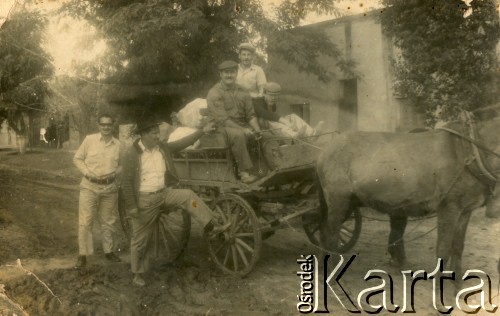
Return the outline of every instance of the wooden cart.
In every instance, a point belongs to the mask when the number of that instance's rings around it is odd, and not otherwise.
[[[230,227],[224,232],[216,236],[207,237],[209,252],[217,267],[227,273],[244,276],[252,270],[259,258],[263,240],[269,237],[278,229],[287,225],[289,220],[301,216],[307,238],[315,245],[319,245],[319,223],[320,219],[319,206],[315,183],[315,162],[320,150],[307,139],[295,139],[279,137],[266,138],[251,146],[251,155],[254,162],[254,172],[263,176],[253,184],[245,184],[240,181],[237,168],[230,149],[226,145],[226,137],[222,133],[201,138],[202,148],[194,150],[184,150],[174,155],[174,166],[179,177],[181,187],[192,189],[211,206],[221,224],[231,222]],[[181,254],[189,239],[190,218],[183,210],[165,211],[158,222],[153,244],[159,255],[164,255],[167,260],[173,260]],[[339,251],[344,252],[353,247],[359,236],[361,229],[361,214],[356,208],[345,220],[340,235],[341,243]],[[122,208],[119,209],[125,232],[131,230]]]

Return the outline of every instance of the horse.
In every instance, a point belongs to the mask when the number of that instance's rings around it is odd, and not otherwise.
[[[361,132],[349,132],[338,134],[325,146],[317,161],[316,170],[319,183],[319,194],[322,219],[320,229],[321,246],[329,251],[335,251],[339,243],[339,233],[343,222],[353,208],[365,206],[389,215],[390,221],[389,244],[388,248],[392,263],[401,267],[406,259],[403,236],[408,216],[420,217],[437,214],[437,239],[436,254],[460,276],[462,272],[462,255],[467,227],[472,211],[483,205],[490,190],[491,182],[483,181],[480,172],[475,172],[474,165],[479,158],[472,154],[474,148],[470,140],[466,140],[470,125],[458,122],[448,125],[446,130],[436,129],[413,133]],[[487,156],[481,151],[482,163],[494,170],[500,170],[500,157],[492,151],[500,148],[500,118],[475,123],[476,142],[487,150],[492,149]]]

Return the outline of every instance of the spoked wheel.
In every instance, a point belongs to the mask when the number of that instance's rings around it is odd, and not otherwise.
[[[362,223],[362,217],[359,208],[354,208],[349,213],[341,228],[339,235],[339,248],[336,250],[340,253],[343,253],[351,249],[356,243],[360,235]],[[319,231],[320,227],[320,212],[311,212],[302,216],[304,230],[310,242],[319,247],[320,235]]]
[[[151,238],[148,243],[148,247],[152,247],[154,255],[162,261],[166,263],[176,260],[183,252],[186,247],[190,237],[191,223],[190,215],[185,211],[181,209],[169,210],[162,207],[161,213],[158,216],[154,224]],[[126,236],[130,241],[132,233],[132,227],[130,219],[127,214],[123,203],[119,202],[119,209],[120,222]]]
[[[230,226],[223,232],[216,235],[207,235],[210,255],[215,264],[224,272],[238,276],[243,276],[247,274],[252,270],[259,258],[262,242],[260,224],[250,204],[243,198],[238,195],[231,193],[221,194],[214,202],[213,210],[218,218],[220,224],[225,224],[229,222]]]
[[[158,218],[152,236],[151,243],[153,247],[155,256],[165,263],[174,261],[181,256],[187,246],[190,237],[191,225],[191,218],[187,211],[180,209],[169,210],[167,209],[163,209]]]

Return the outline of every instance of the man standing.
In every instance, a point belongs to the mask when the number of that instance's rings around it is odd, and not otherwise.
[[[239,85],[249,92],[252,98],[261,97],[263,94],[263,87],[266,82],[266,77],[264,72],[262,68],[258,66],[253,64],[255,49],[250,43],[242,43],[239,47],[239,57],[240,63],[238,67],[238,72],[236,81],[238,85]]]
[[[264,97],[252,99],[255,112],[259,120],[261,127],[277,132],[277,134],[287,137],[308,137],[318,135],[321,131],[323,125],[323,121],[320,121],[314,129],[306,123],[302,118],[295,114],[292,114],[281,116],[276,113],[276,108],[281,92],[281,86],[277,83],[273,82],[269,82],[264,85]]]
[[[221,81],[212,87],[207,96],[207,100],[208,116],[215,120],[219,129],[224,131],[228,137],[229,145],[238,165],[240,172],[241,180],[247,184],[256,180],[256,176],[250,174],[250,170],[253,166],[247,147],[247,138],[253,135],[257,138],[260,138],[260,128],[253,108],[251,96],[243,88],[236,84],[236,80],[238,64],[233,61],[224,61],[218,66]]]
[[[112,136],[114,120],[109,114],[101,114],[98,119],[100,133],[93,134],[86,137],[74,156],[73,162],[83,175],[80,185],[79,210],[79,228],[78,232],[79,252],[77,267],[85,267],[87,256],[93,254],[94,249],[93,244],[92,228],[95,216],[99,216],[102,230],[102,244],[106,259],[113,262],[120,262],[119,258],[113,253],[113,237],[118,219],[117,204],[117,188],[115,180],[120,171],[119,166],[119,156],[120,144],[118,140]]]
[[[137,123],[136,133],[141,136],[124,152],[121,158],[123,169],[121,192],[127,214],[130,218],[132,228],[131,245],[131,269],[134,274],[133,284],[143,287],[146,283],[142,275],[149,269],[150,251],[154,249],[148,244],[154,231],[155,226],[162,211],[162,204],[167,208],[182,208],[197,219],[204,228],[204,233],[217,234],[228,228],[229,222],[224,225],[219,225],[209,207],[193,191],[186,189],[175,189],[168,187],[176,184],[177,178],[170,152],[178,151],[192,144],[205,133],[211,132],[214,128],[212,123],[205,125],[203,129],[175,142],[167,143],[160,143],[160,133],[159,124],[152,119],[144,118]]]

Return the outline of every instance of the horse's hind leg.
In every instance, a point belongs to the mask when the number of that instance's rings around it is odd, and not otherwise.
[[[328,209],[327,218],[322,220],[320,234],[322,243],[322,247],[328,251],[337,252],[338,247],[339,243],[339,236],[341,228],[350,205],[350,197],[342,195],[329,193],[331,194],[325,194],[325,198]]]
[[[388,243],[388,251],[391,256],[391,264],[398,267],[402,266],[404,264],[406,257],[403,237],[407,224],[407,217],[403,216],[390,216],[390,231]]]

